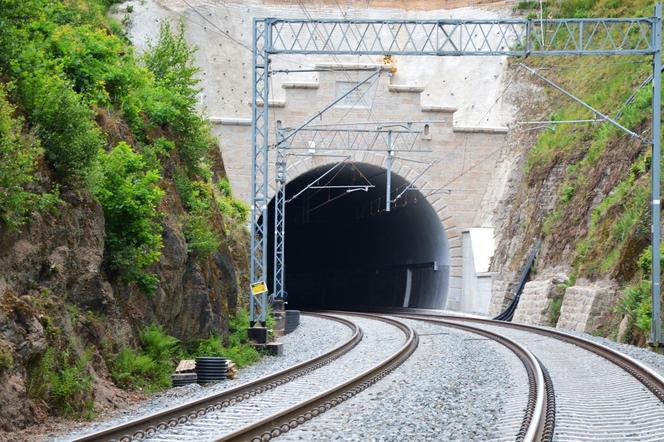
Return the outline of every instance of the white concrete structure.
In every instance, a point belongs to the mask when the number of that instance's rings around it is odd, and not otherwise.
[[[488,270],[494,250],[493,228],[473,228],[462,230],[462,292],[460,310],[465,312],[482,315],[488,315],[492,291],[492,273]]]

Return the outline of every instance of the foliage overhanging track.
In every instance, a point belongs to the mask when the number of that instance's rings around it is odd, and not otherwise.
[[[363,339],[363,333],[360,327],[346,319],[324,314],[314,313],[305,313],[311,316],[315,316],[335,321],[346,325],[352,332],[349,338],[331,350],[311,359],[269,375],[224,391],[180,405],[115,426],[73,439],[74,442],[110,440],[128,441],[144,438],[164,429],[171,428],[206,414],[240,402],[277,387],[309,373],[331,362],[345,354],[356,346]]]

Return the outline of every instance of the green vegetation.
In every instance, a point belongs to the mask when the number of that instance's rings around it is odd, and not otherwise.
[[[189,251],[203,255],[212,253],[220,247],[220,239],[211,224],[210,220],[213,214],[213,210],[215,203],[211,183],[208,181],[192,181],[184,174],[180,174],[175,177],[176,188],[185,207],[188,213],[184,218],[184,231],[187,239]]]
[[[168,24],[162,24],[158,41],[149,45],[149,48],[144,57],[145,66],[154,74],[155,83],[151,89],[152,93],[149,99],[154,100],[149,105],[148,112],[153,122],[172,131],[179,141],[178,152],[190,171],[196,171],[200,162],[214,143],[207,124],[196,112],[196,108],[199,80],[194,77],[198,70],[194,64],[195,50],[189,47],[184,37],[184,26],[181,25],[178,33],[174,33]]]
[[[79,416],[92,417],[94,405],[92,391],[92,379],[87,369],[91,354],[87,352],[77,356],[73,354],[70,345],[62,349],[56,346],[50,346],[38,359],[29,370],[28,396],[41,399],[57,413],[66,416]]]
[[[173,337],[168,335],[158,326],[152,325],[142,330],[140,334],[140,348],[136,349],[128,347],[122,349],[111,364],[111,377],[115,384],[123,388],[141,390],[149,392],[158,391],[170,387],[171,381],[170,376],[177,360],[181,354],[180,342]]]
[[[648,328],[649,274],[640,265],[648,257],[649,227],[649,175],[651,159],[647,142],[633,139],[613,125],[605,123],[589,124],[561,124],[540,133],[526,160],[526,178],[529,183],[543,182],[553,169],[563,167],[564,173],[557,181],[557,199],[554,207],[543,219],[541,227],[545,240],[552,243],[553,254],[569,253],[569,260],[573,263],[572,278],[583,277],[591,280],[607,277],[614,279],[625,286],[615,312],[629,319],[628,342],[643,343],[644,331]],[[651,67],[649,59],[636,57],[597,58],[590,57],[531,59],[530,64],[537,68],[548,68],[546,75],[604,113],[613,116],[624,126],[648,139],[652,92],[650,85],[639,89],[630,103],[625,105],[627,99],[650,73]],[[612,0],[575,0],[543,3],[545,18],[580,17],[651,16],[655,2],[641,0],[618,1]],[[553,120],[594,119],[594,115],[577,104],[562,98],[556,91],[546,90],[558,109],[548,116]],[[515,8],[539,17],[540,2],[523,2]],[[558,246],[560,237],[568,238],[573,246],[570,252]],[[622,317],[615,316],[615,328]]]
[[[249,207],[242,201],[234,198],[232,192],[230,184],[227,178],[221,178],[218,183],[218,189],[220,193],[219,201],[219,205],[222,212],[223,213],[239,223],[243,223],[247,220],[249,212]]]
[[[550,325],[555,327],[557,323],[560,316],[563,299],[562,295],[559,297],[555,297],[552,301],[550,307]]]
[[[192,352],[192,357],[201,356],[215,356],[229,358],[241,368],[251,364],[260,359],[260,355],[250,343],[248,338],[249,318],[247,311],[242,310],[229,320],[229,329],[230,333],[227,339],[223,339],[217,336],[212,336],[207,339],[199,341],[195,346]]]
[[[122,272],[125,278],[138,284],[144,291],[151,292],[155,290],[158,279],[155,275],[145,271],[146,267],[159,261],[162,244],[161,227],[158,221],[159,215],[157,207],[164,193],[157,185],[160,179],[158,171],[148,169],[145,161],[140,153],[135,153],[126,143],[120,143],[109,152],[101,151],[98,158],[99,170],[94,193],[104,209],[107,234],[106,244],[113,268]]]
[[[35,173],[43,153],[39,140],[31,133],[23,132],[24,123],[22,118],[15,115],[16,110],[7,100],[5,88],[0,83],[0,221],[11,228],[18,228],[25,223],[31,212],[35,210],[43,210],[56,206],[59,200],[57,187],[51,192],[40,192],[32,189],[36,180]]]
[[[111,370],[111,376],[115,384],[123,388],[152,392],[162,390],[169,387],[171,383],[170,376],[177,360],[184,357],[193,358],[200,356],[217,356],[231,359],[241,368],[260,360],[260,355],[249,342],[247,330],[249,326],[248,312],[241,310],[229,321],[229,333],[227,337],[214,336],[185,345],[173,337],[168,335],[158,326],[154,325],[147,327],[140,332],[139,341],[140,345],[136,348],[128,347],[122,348],[118,354],[113,357],[110,364]]]
[[[74,195],[92,195],[103,208],[106,233],[103,266],[113,276],[150,294],[158,287],[157,267],[163,246],[163,224],[182,202],[184,213],[181,220],[190,253],[203,256],[220,249],[226,226],[235,227],[246,220],[248,208],[233,198],[229,184],[211,170],[219,150],[204,118],[197,112],[198,71],[194,64],[195,49],[186,45],[183,26],[175,27],[162,23],[158,39],[150,43],[144,55],[136,55],[119,22],[107,16],[108,8],[117,0],[0,0],[0,218],[1,228],[19,229],[31,220],[31,214],[60,205],[64,211]],[[68,337],[46,313],[40,318],[48,333],[48,349],[29,363],[28,395],[48,405],[53,412],[64,415],[89,416],[93,408],[91,356],[75,338],[75,332]],[[103,341],[100,346],[117,386],[153,391],[168,387],[174,362],[185,353],[183,345],[156,324],[140,330],[136,347],[117,348],[122,344]],[[210,338],[211,346],[246,365],[259,357],[247,344],[237,320],[229,339]],[[73,306],[67,306],[63,320],[80,325],[90,321],[101,321]],[[0,371],[13,366],[11,352],[0,354]],[[65,294],[44,292],[36,298],[45,306],[53,298]]]
[[[10,350],[2,347],[0,347],[0,373],[1,373],[13,367],[14,362],[12,354]]]
[[[210,170],[209,152],[217,147],[206,120],[196,110],[199,79],[194,62],[195,49],[186,44],[183,24],[176,29],[162,22],[158,38],[148,44],[148,50],[139,58],[124,36],[119,24],[105,15],[112,0],[75,0],[64,2],[44,0],[7,0],[0,9],[0,120],[0,221],[17,228],[27,220],[31,211],[52,206],[58,199],[57,185],[51,193],[32,191],[38,164],[43,155],[47,166],[56,172],[56,182],[64,189],[89,189],[102,205],[106,219],[108,264],[121,278],[137,285],[145,292],[152,293],[160,281],[149,268],[159,261],[162,244],[159,211],[167,180],[175,180],[186,211],[182,221],[190,253],[209,255],[220,247],[224,225],[219,212],[234,224],[246,220],[247,207],[232,198],[227,182],[221,193]]]

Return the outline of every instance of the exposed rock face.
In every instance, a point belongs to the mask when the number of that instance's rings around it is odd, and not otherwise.
[[[545,325],[550,325],[550,319],[551,304],[554,299],[562,297],[564,292],[564,286],[561,286],[567,278],[556,276],[548,279],[532,281],[526,283],[518,305],[514,315],[513,321],[526,324]]]
[[[28,400],[26,389],[27,366],[47,349],[45,326],[60,327],[68,318],[64,307],[65,301],[106,313],[114,306],[113,292],[102,271],[105,232],[103,214],[100,206],[87,195],[66,191],[62,196],[66,203],[54,214],[35,215],[31,222],[20,232],[9,232],[0,227],[0,339],[6,343],[14,363],[0,374],[0,428],[10,431],[34,423],[44,414],[37,412],[37,406]]]
[[[560,316],[557,325],[558,328],[565,328],[590,333],[597,331],[602,325],[604,317],[611,312],[611,308],[615,303],[617,295],[616,287],[612,284],[607,282],[599,282],[594,284],[576,285],[567,289],[564,296]]]
[[[166,332],[184,341],[226,333],[229,314],[236,310],[238,286],[234,260],[244,260],[244,254],[230,248],[225,234],[222,216],[218,212],[212,223],[222,238],[222,246],[209,256],[201,257],[188,252],[182,229],[182,206],[174,186],[165,179],[166,196],[162,204],[164,245],[160,262],[153,269],[161,280],[155,295],[147,295],[108,273],[104,255],[105,226],[103,209],[88,193],[65,190],[61,196],[64,202],[54,213],[37,215],[19,232],[6,231],[0,224],[0,349],[12,358],[11,366],[0,369],[0,430],[11,431],[38,422],[46,416],[43,405],[27,397],[28,367],[44,353],[54,330],[65,339],[73,352],[80,354],[86,349],[94,350],[88,369],[93,379],[95,399],[108,405],[123,394],[107,382],[108,370],[100,349],[117,351],[121,346],[131,344],[139,327],[155,323],[162,325]],[[217,176],[224,172],[220,157],[214,171]],[[236,244],[236,249],[243,249],[243,244]]]

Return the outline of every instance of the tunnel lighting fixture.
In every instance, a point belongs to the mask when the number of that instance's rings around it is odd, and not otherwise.
[[[308,153],[313,155],[314,154],[316,153],[316,145],[315,141],[312,140],[308,142]]]

